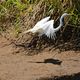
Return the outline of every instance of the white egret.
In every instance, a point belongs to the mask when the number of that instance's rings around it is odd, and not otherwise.
[[[55,40],[56,35],[55,31],[56,33],[63,25],[63,20],[65,16],[70,15],[66,13],[65,13],[61,16],[60,21],[60,25],[56,28],[54,28],[54,20],[50,20],[49,22],[50,17],[47,17],[38,22],[33,28],[28,30],[23,33],[27,33],[30,32],[34,33],[38,32],[40,37],[41,35],[45,34],[47,37],[52,38]]]

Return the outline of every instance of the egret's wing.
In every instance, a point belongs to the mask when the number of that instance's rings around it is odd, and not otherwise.
[[[43,35],[43,34],[47,35],[46,34],[49,28],[51,21],[49,21],[45,23],[41,26],[42,32],[40,32],[39,36]]]
[[[50,33],[51,29],[50,26],[51,28],[52,21],[50,21],[49,24],[50,24],[49,27],[48,26],[46,30],[45,28],[45,35],[50,38],[51,36],[51,31]]]
[[[38,21],[36,25],[34,26],[41,26],[45,23],[50,19],[50,15],[49,17],[43,18],[42,20]]]
[[[38,21],[36,25],[31,29],[27,30],[28,31],[23,32],[24,34],[30,32],[34,33],[38,32],[42,32],[43,28],[42,28],[47,21],[49,20],[50,16],[48,17],[41,19],[43,20]]]
[[[44,29],[44,33],[47,37],[52,38],[56,39],[55,38],[56,35],[55,34],[53,24],[54,26],[54,20],[51,20],[46,23],[47,24],[48,22],[48,26],[45,26]]]
[[[55,41],[56,34],[54,28],[54,24],[53,26],[54,22],[52,19],[51,24],[49,28],[50,33],[49,34],[51,39],[52,37]]]

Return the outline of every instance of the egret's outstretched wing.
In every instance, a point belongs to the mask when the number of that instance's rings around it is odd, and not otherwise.
[[[54,20],[51,20],[47,22],[42,26],[41,30],[42,28],[42,32],[38,35],[40,36],[44,34],[48,37],[51,38],[55,39],[56,34],[55,33],[53,25],[54,25]]]
[[[42,25],[40,29],[42,30],[39,34],[39,36],[43,35],[44,33],[47,37],[46,33],[48,30],[50,26],[51,21],[48,21]]]
[[[41,27],[50,19],[50,15],[49,17],[47,17],[37,22],[35,26],[31,29],[27,30],[28,31],[23,32],[24,34],[30,32],[34,33],[38,32],[42,32],[40,31],[44,28]]]
[[[52,19],[51,22],[49,29],[50,33],[49,32],[50,38],[51,38],[55,40],[56,34],[54,28],[55,30],[54,25],[54,21]]]
[[[43,28],[44,33],[47,37],[55,39],[56,33],[55,35],[53,24],[54,26],[54,20],[51,20],[45,23],[46,24]]]
[[[47,17],[42,19],[43,20],[38,21],[36,25],[34,26],[41,26],[45,23],[50,19],[50,16]]]

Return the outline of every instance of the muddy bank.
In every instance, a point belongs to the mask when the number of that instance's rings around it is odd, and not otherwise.
[[[59,50],[49,51],[47,49],[37,54],[30,56],[27,55],[23,52],[25,51],[21,52],[18,49],[16,54],[16,49],[13,44],[10,44],[10,41],[5,39],[4,37],[0,37],[0,79],[3,80],[19,80],[17,79],[22,80],[34,80],[38,79],[47,80],[59,80],[66,79],[64,80],[71,79],[69,80],[73,79],[74,80],[79,78],[80,73],[80,54],[78,51],[77,53],[74,51],[67,51],[59,53]],[[65,76],[65,77],[63,76],[64,74]],[[78,72],[79,74],[77,74]],[[74,76],[71,76],[72,75]],[[56,76],[58,77],[55,77]]]

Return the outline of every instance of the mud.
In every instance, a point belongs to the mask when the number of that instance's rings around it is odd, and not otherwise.
[[[59,52],[59,49],[53,50],[54,51],[49,51],[47,48],[44,50],[40,52],[37,52],[39,53],[34,55],[28,56],[28,55],[24,53],[25,52],[24,49],[22,53],[21,51],[19,51],[21,48],[20,49],[15,47],[14,45],[10,43],[10,41],[5,38],[1,36],[0,37],[0,79],[3,80],[19,80],[17,79],[22,80],[40,80],[38,79],[47,80],[62,80],[66,79],[65,80],[69,79],[72,80],[70,79],[76,80],[78,77],[80,80],[80,74],[78,76],[78,73],[80,73],[80,56],[80,52],[70,51]],[[72,77],[65,77],[68,75]],[[70,75],[75,75],[73,76]],[[30,52],[29,54],[31,54]]]

